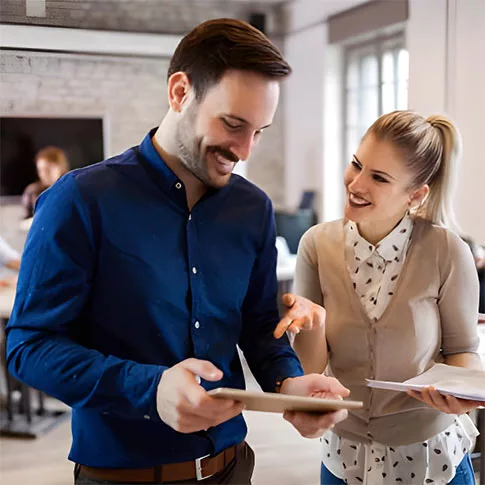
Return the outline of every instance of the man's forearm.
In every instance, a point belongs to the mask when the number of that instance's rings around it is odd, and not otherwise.
[[[7,362],[9,370],[14,377],[64,402],[74,408],[89,408],[122,416],[149,415],[155,419],[159,418],[156,408],[156,389],[164,368],[156,365],[146,365],[103,354],[95,350],[84,347],[65,337],[44,332],[17,328],[8,328],[7,345]]]

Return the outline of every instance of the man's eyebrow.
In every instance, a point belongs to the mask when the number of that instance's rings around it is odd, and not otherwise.
[[[392,176],[388,173],[383,171],[375,170],[371,170],[373,173],[387,176],[394,180],[396,180],[395,177]],[[361,166],[362,164],[355,154],[354,153],[353,157]]]
[[[227,117],[249,125],[250,123],[246,120],[244,118],[229,114],[227,114],[223,115]],[[259,128],[260,130],[268,128],[272,124],[269,124]]]

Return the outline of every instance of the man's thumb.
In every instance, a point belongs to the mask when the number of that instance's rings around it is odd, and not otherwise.
[[[220,370],[209,361],[192,358],[188,358],[179,364],[187,370],[205,380],[214,382],[218,381],[223,378],[223,374],[221,370]]]

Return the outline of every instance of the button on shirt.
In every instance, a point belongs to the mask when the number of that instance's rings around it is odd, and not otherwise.
[[[147,135],[141,145],[111,159],[64,175],[55,185],[40,196],[25,248],[14,309],[7,328],[7,354],[9,370],[19,379],[67,403],[73,407],[71,460],[88,466],[136,468],[189,460],[219,451],[243,440],[247,431],[242,415],[205,432],[180,434],[161,421],[156,408],[157,385],[164,370],[189,357],[208,360],[222,370],[224,377],[218,383],[200,382],[204,388],[227,387],[244,388],[244,378],[236,347],[238,342],[255,377],[265,391],[274,391],[278,379],[304,373],[286,338],[277,340],[271,335],[278,321],[275,234],[271,202],[261,190],[235,174],[224,189],[208,191],[189,213],[184,186],[158,155],[151,141],[154,131]]]
[[[374,441],[369,444],[356,442],[339,436],[332,431],[326,432],[322,439],[322,462],[334,475],[351,483],[360,483],[366,485],[384,485],[397,483],[410,484],[447,484],[454,478],[456,468],[470,449],[478,432],[468,415],[457,416],[453,425],[444,431],[426,441],[403,446],[390,447]],[[400,275],[404,269],[406,257],[414,225],[412,218],[406,215],[390,234],[374,246],[368,242],[360,235],[356,223],[348,221],[345,226],[345,254],[347,266],[354,288],[369,319],[375,323],[380,319],[388,306],[397,288]],[[374,359],[375,353],[371,350],[371,358]],[[372,435],[368,432],[368,437],[372,440]]]

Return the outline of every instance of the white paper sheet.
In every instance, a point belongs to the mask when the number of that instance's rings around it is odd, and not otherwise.
[[[437,390],[443,394],[449,394],[458,398],[483,401],[485,406],[485,371],[472,370],[443,364],[436,364],[427,371],[418,376],[401,383],[399,382],[382,381],[366,379],[368,386],[374,388],[398,391],[419,390],[429,386],[433,386]]]

